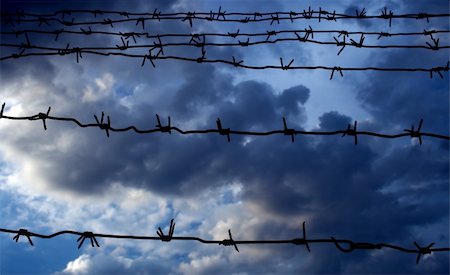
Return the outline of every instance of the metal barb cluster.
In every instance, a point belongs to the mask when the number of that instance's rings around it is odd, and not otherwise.
[[[450,247],[437,248],[433,248],[434,243],[429,244],[428,246],[422,247],[415,241],[413,243],[416,248],[408,248],[386,243],[379,243],[357,242],[345,239],[337,239],[333,236],[329,238],[311,239],[307,239],[305,222],[302,223],[302,238],[270,240],[235,240],[231,233],[231,229],[227,229],[229,238],[221,240],[208,240],[193,236],[174,236],[174,232],[175,224],[173,218],[170,223],[168,235],[164,234],[160,226],[156,232],[158,236],[115,235],[114,234],[94,233],[90,231],[79,232],[66,230],[47,235],[31,232],[25,229],[14,230],[10,229],[0,228],[0,232],[14,234],[13,240],[17,242],[20,236],[27,236],[30,245],[34,245],[31,240],[31,236],[44,239],[49,239],[54,238],[60,235],[78,235],[77,243],[79,250],[86,239],[89,239],[92,247],[100,247],[96,238],[125,239],[138,240],[142,241],[149,240],[166,242],[175,241],[194,241],[206,244],[216,244],[226,246],[233,246],[236,251],[239,252],[238,244],[275,244],[280,245],[285,244],[304,245],[309,253],[311,253],[310,244],[321,243],[334,245],[341,253],[350,253],[356,250],[371,250],[390,249],[405,253],[417,254],[416,260],[416,264],[418,264],[422,255],[440,252],[450,252]],[[348,245],[347,249],[344,245]]]
[[[44,130],[47,130],[46,120],[70,122],[82,128],[87,128],[89,127],[98,128],[105,131],[107,137],[109,137],[111,132],[120,132],[133,131],[139,134],[168,133],[170,134],[174,131],[182,135],[199,134],[212,134],[217,133],[227,137],[227,141],[231,143],[231,135],[267,136],[272,135],[280,135],[291,136],[291,142],[295,141],[294,136],[298,135],[327,136],[335,135],[348,136],[353,136],[355,145],[358,145],[358,135],[364,135],[390,139],[405,137],[418,138],[421,146],[422,144],[422,137],[429,137],[447,140],[450,140],[450,136],[441,134],[422,132],[423,118],[420,121],[416,131],[413,124],[410,129],[405,129],[402,133],[392,134],[387,134],[375,132],[361,131],[357,131],[357,121],[354,122],[353,129],[349,123],[347,128],[343,130],[329,131],[309,131],[297,130],[293,128],[288,128],[286,118],[282,117],[283,125],[283,129],[266,131],[264,132],[240,130],[233,130],[229,128],[224,128],[221,120],[217,117],[215,129],[205,129],[183,130],[171,124],[171,117],[168,115],[167,125],[162,125],[159,115],[156,113],[156,128],[148,129],[139,129],[133,125],[122,128],[116,128],[111,125],[110,117],[106,116],[105,122],[105,115],[102,111],[100,119],[94,114],[95,123],[90,123],[84,124],[75,118],[71,117],[58,117],[49,115],[51,108],[49,107],[46,113],[39,113],[35,115],[19,117],[5,115],[5,103],[3,103],[0,113],[0,119],[5,119],[17,121],[26,120],[31,121],[42,120],[44,125]]]

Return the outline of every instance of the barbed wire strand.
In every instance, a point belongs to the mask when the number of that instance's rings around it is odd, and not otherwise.
[[[134,22],[136,25],[141,24],[144,30],[146,21],[179,20],[189,23],[192,28],[194,20],[201,21],[231,22],[240,23],[252,23],[257,22],[270,21],[270,25],[275,23],[280,24],[280,21],[287,21],[308,20],[314,19],[330,21],[335,21],[343,19],[355,19],[359,20],[380,19],[388,21],[390,27],[392,24],[392,19],[407,19],[426,20],[429,24],[430,18],[441,18],[450,17],[450,13],[440,13],[436,14],[430,13],[402,14],[395,15],[393,11],[381,10],[381,14],[377,15],[367,15],[365,9],[355,10],[355,15],[334,13],[323,10],[315,11],[310,7],[306,10],[298,12],[293,11],[285,12],[273,12],[265,13],[255,12],[251,13],[231,12],[221,12],[221,6],[217,13],[212,11],[208,12],[194,12],[163,13],[156,8],[153,13],[135,13],[120,11],[92,10],[63,10],[48,14],[44,14],[26,13],[22,11],[10,12],[5,12],[1,13],[1,21],[14,26],[14,20],[17,24],[34,22],[40,25],[49,25],[52,21],[67,26],[92,25],[109,25],[114,28],[114,24],[126,22]],[[65,15],[71,15],[74,13],[89,14],[94,15],[95,19],[99,15],[118,15],[125,18],[113,20],[108,17],[100,21],[75,22],[75,17],[70,21],[65,20]],[[38,17],[35,19],[25,19],[25,17]],[[61,15],[62,19],[51,17]],[[136,18],[130,18],[130,16],[140,16]],[[230,18],[234,16],[239,18]]]
[[[58,117],[49,115],[51,108],[50,106],[45,114],[41,112],[35,115],[18,117],[14,116],[9,116],[4,114],[5,102],[1,108],[0,119],[5,119],[17,121],[23,120],[34,121],[42,121],[44,130],[47,130],[47,120],[71,122],[82,128],[92,127],[102,129],[109,138],[110,132],[122,132],[133,131],[139,134],[166,133],[171,134],[173,131],[183,135],[198,134],[218,134],[227,136],[228,142],[231,142],[231,135],[265,136],[274,135],[286,135],[291,137],[291,141],[294,142],[294,137],[303,135],[322,136],[330,136],[337,135],[354,137],[354,142],[357,146],[357,136],[374,136],[374,137],[391,139],[405,137],[417,138],[422,146],[422,137],[430,137],[439,139],[450,140],[450,136],[441,134],[422,132],[423,118],[420,121],[416,131],[413,124],[410,129],[405,129],[403,133],[392,134],[388,134],[366,131],[356,131],[357,121],[354,122],[353,129],[349,124],[347,129],[332,131],[304,131],[286,127],[288,126],[286,120],[283,116],[283,129],[260,132],[256,131],[234,130],[228,128],[224,128],[219,117],[216,122],[217,128],[213,129],[195,130],[183,130],[171,124],[170,115],[168,118],[168,124],[163,126],[158,114],[156,114],[157,123],[156,128],[148,129],[139,129],[134,125],[123,128],[116,128],[111,125],[111,118],[103,113],[102,111],[100,119],[94,114],[95,123],[84,124],[75,118],[71,117]]]
[[[302,223],[302,229],[303,233],[301,238],[273,240],[235,240],[232,236],[230,228],[228,231],[228,239],[218,240],[207,240],[199,237],[191,236],[174,236],[175,223],[172,218],[170,225],[168,234],[164,234],[163,230],[159,227],[156,232],[158,236],[115,235],[117,234],[112,234],[96,233],[89,231],[82,232],[70,230],[65,230],[46,235],[32,232],[22,228],[18,230],[0,228],[0,232],[14,234],[13,240],[17,242],[21,236],[27,237],[29,244],[34,246],[31,237],[46,239],[51,239],[61,235],[75,235],[80,237],[77,240],[79,250],[86,239],[89,239],[92,247],[100,247],[96,238],[123,239],[142,240],[150,240],[166,242],[177,241],[196,241],[205,244],[216,244],[226,246],[231,246],[239,253],[238,245],[263,244],[285,244],[304,245],[309,253],[311,253],[310,245],[320,243],[333,244],[340,252],[349,253],[358,250],[371,250],[390,249],[405,253],[417,254],[416,260],[416,264],[419,263],[421,256],[438,252],[450,252],[450,247],[433,248],[434,242],[428,245],[423,247],[419,245],[415,240],[413,243],[416,248],[409,248],[387,243],[356,242],[352,240],[344,239],[338,239],[334,237],[317,239],[306,239],[306,233],[305,222]],[[345,249],[343,245],[349,246]]]
[[[269,69],[294,70],[326,70],[331,71],[330,79],[334,77],[334,72],[339,72],[342,78],[343,76],[343,71],[373,71],[396,72],[424,72],[429,73],[430,78],[433,78],[433,74],[437,73],[442,80],[444,77],[443,72],[449,71],[449,62],[444,66],[440,66],[429,68],[398,68],[376,67],[361,67],[319,66],[288,66],[266,65],[260,66],[243,64],[244,60],[237,61],[232,55],[232,60],[216,59],[207,59],[203,52],[202,56],[195,58],[176,56],[161,56],[162,51],[160,48],[158,54],[152,54],[150,49],[148,54],[129,54],[121,52],[101,52],[84,50],[78,47],[69,48],[69,44],[67,47],[59,52],[45,53],[25,53],[23,48],[20,53],[2,57],[1,56],[0,61],[4,61],[10,59],[15,59],[34,56],[62,56],[72,54],[76,55],[76,60],[78,64],[83,54],[91,54],[103,56],[121,56],[131,58],[137,58],[142,60],[141,67],[145,66],[145,61],[148,60],[151,62],[153,67],[157,67],[154,61],[159,60],[174,60],[201,63],[219,63],[226,64],[241,68],[258,70]]]
[[[365,38],[362,34],[358,42],[352,39],[350,41],[346,41],[344,36],[341,42],[335,37],[332,38],[336,41],[323,41],[308,39],[308,35],[301,37],[296,33],[296,37],[288,38],[280,38],[269,40],[270,36],[275,34],[271,32],[266,33],[267,38],[264,40],[243,42],[239,41],[232,43],[203,42],[195,39],[199,39],[198,35],[192,35],[190,40],[185,42],[176,42],[158,43],[156,47],[203,47],[207,46],[220,47],[244,47],[267,44],[275,44],[281,42],[296,42],[317,44],[324,45],[330,45],[345,48],[346,46],[360,48],[383,49],[395,48],[402,49],[426,49],[435,51],[442,49],[449,49],[450,45],[439,45],[439,40],[431,36],[432,41],[427,41],[422,45],[400,45],[396,44],[386,45],[371,45],[363,44]],[[91,46],[77,47],[78,48],[89,51],[94,50],[98,51],[111,50],[123,50],[142,48],[154,48],[156,44],[143,44],[129,45],[129,40],[125,41],[121,36],[122,45],[116,45],[113,47],[95,47]],[[53,51],[59,52],[66,49],[62,48],[48,47],[30,44],[24,44],[0,43],[0,47],[9,47],[23,49],[35,49]]]
[[[61,34],[69,34],[84,35],[84,36],[97,34],[102,35],[120,36],[126,39],[134,38],[133,39],[136,44],[136,38],[140,38],[144,37],[148,39],[154,38],[177,37],[184,37],[188,38],[197,37],[230,37],[234,38],[243,36],[248,37],[254,37],[283,34],[310,33],[311,29],[285,30],[277,30],[267,31],[263,33],[248,33],[240,32],[240,29],[233,33],[228,32],[226,33],[191,33],[187,34],[179,33],[152,34],[148,32],[116,32],[100,31],[92,30],[90,27],[87,29],[80,28],[80,31],[66,30],[64,28],[46,31],[45,30],[31,29],[25,29],[6,31],[0,31],[0,35],[14,35],[17,39],[20,35],[31,34],[42,34],[55,36],[55,40],[57,40]],[[386,38],[386,39],[398,36],[428,36],[432,34],[441,34],[450,33],[450,30],[435,30],[437,29],[426,30],[425,28],[423,32],[379,32],[336,30],[316,30],[318,29],[312,31],[316,34],[334,34],[347,36],[352,35],[378,36],[378,39],[382,38]]]

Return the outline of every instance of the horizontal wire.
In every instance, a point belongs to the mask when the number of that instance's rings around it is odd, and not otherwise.
[[[245,47],[266,44],[275,44],[279,42],[287,42],[285,41],[293,42],[308,43],[324,45],[330,45],[342,47],[349,46],[349,47],[366,48],[386,49],[387,48],[417,49],[426,49],[435,51],[442,49],[450,49],[449,45],[440,46],[424,45],[368,45],[357,43],[342,42],[336,41],[337,42],[329,41],[321,41],[309,39],[295,38],[278,38],[278,39],[249,42],[222,43],[206,42],[190,42],[166,43],[158,44],[157,48],[164,47],[195,47],[218,46],[222,47],[226,46]],[[114,47],[92,47],[94,46],[76,47],[88,51],[93,50],[122,50],[141,48],[155,48],[155,44],[146,44],[130,45],[124,44],[126,45],[117,45]],[[67,49],[63,48],[47,47],[32,44],[24,46],[24,44],[0,43],[0,47],[9,47],[22,49],[23,48],[56,51],[63,51]]]
[[[155,34],[153,35],[148,32],[113,32],[89,30],[81,30],[79,31],[67,30],[63,29],[59,29],[48,31],[32,29],[15,30],[9,31],[0,31],[0,35],[15,35],[16,39],[20,35],[30,34],[34,33],[39,34],[57,35],[66,33],[71,34],[87,35],[96,34],[120,36],[124,38],[134,37],[158,38],[171,37],[182,37],[191,38],[192,36],[219,37],[244,37],[267,36],[269,32],[274,35],[281,34],[310,33],[311,31],[307,29],[271,31],[268,31],[264,33],[241,33],[238,31],[235,33],[199,33],[183,34],[181,33],[177,34],[173,33],[163,34]],[[422,32],[371,32],[357,31],[335,30],[313,30],[313,33],[332,33],[344,35],[353,35],[357,34],[366,36],[373,35],[380,37],[388,38],[396,36],[427,36],[431,34],[450,33],[450,30],[436,30],[425,30]]]
[[[258,70],[269,69],[294,70],[326,70],[331,71],[330,79],[332,79],[335,72],[339,72],[342,78],[343,76],[343,71],[373,71],[396,72],[428,72],[431,79],[434,73],[438,73],[443,80],[444,76],[441,72],[449,71],[449,63],[445,66],[440,66],[429,68],[398,68],[376,67],[360,67],[316,66],[308,66],[274,65],[269,65],[259,66],[242,64],[244,60],[238,61],[234,60],[214,59],[208,59],[204,56],[197,58],[193,58],[178,56],[169,56],[134,54],[128,54],[121,52],[108,52],[88,51],[81,48],[69,48],[57,53],[26,53],[22,52],[18,54],[12,54],[8,56],[1,57],[0,61],[4,61],[10,59],[15,59],[34,56],[62,56],[72,54],[76,55],[77,64],[82,57],[82,53],[86,53],[103,56],[121,56],[131,58],[138,58],[142,60],[141,66],[144,66],[146,60],[150,60],[153,66],[156,67],[152,60],[172,60],[185,61],[199,63],[219,63],[231,65],[235,67]]]
[[[360,11],[356,10],[355,15],[332,13],[325,10],[314,11],[310,8],[301,12],[290,11],[288,12],[277,12],[261,13],[257,12],[249,13],[233,12],[229,13],[225,12],[221,12],[221,7],[219,7],[219,11],[216,13],[212,11],[208,12],[189,12],[167,13],[157,12],[157,8],[153,13],[133,13],[121,11],[87,10],[63,10],[48,14],[40,14],[20,12],[2,12],[1,19],[13,25],[13,17],[17,17],[17,23],[28,22],[34,22],[49,25],[49,22],[57,22],[63,25],[69,26],[80,25],[111,25],[126,22],[136,22],[136,25],[141,23],[144,28],[144,21],[179,20],[188,22],[192,28],[192,20],[201,20],[223,22],[247,23],[252,22],[270,21],[271,25],[276,22],[284,21],[305,20],[316,19],[321,20],[334,21],[342,19],[379,19],[388,20],[390,26],[393,19],[401,18],[406,19],[426,19],[428,23],[430,18],[441,18],[450,17],[450,13],[445,13],[431,14],[427,13],[407,14],[394,14],[392,10],[388,12],[387,10],[381,11],[381,15],[366,15],[365,8]],[[73,13],[78,13],[91,14],[95,16],[107,14],[115,15],[119,15],[127,19],[112,20],[108,18],[100,21],[77,22],[64,20],[64,15],[70,15]],[[240,18],[227,19],[226,16],[237,16]],[[50,16],[62,15],[63,19],[55,18]],[[23,17],[37,17],[37,19],[23,19]],[[130,18],[130,16],[141,16],[137,18]]]
[[[157,113],[156,116],[157,123],[156,128],[148,129],[139,129],[134,125],[121,128],[116,128],[111,125],[111,119],[102,112],[100,120],[94,114],[95,123],[90,123],[84,124],[75,118],[71,117],[58,117],[49,115],[51,107],[49,107],[47,113],[39,113],[35,115],[18,117],[14,116],[8,116],[4,114],[5,104],[3,104],[0,119],[5,119],[17,121],[23,120],[34,121],[42,120],[45,131],[47,127],[46,121],[49,120],[71,122],[82,128],[87,128],[89,127],[98,128],[106,132],[107,138],[111,132],[122,132],[133,131],[139,134],[164,133],[170,133],[173,131],[183,135],[196,134],[218,134],[227,136],[228,141],[231,142],[231,135],[265,136],[274,135],[283,135],[290,136],[293,143],[296,135],[330,136],[337,135],[354,137],[355,145],[357,145],[357,137],[363,135],[391,139],[405,137],[418,138],[421,146],[422,142],[422,137],[430,137],[439,139],[450,140],[450,136],[441,134],[433,133],[421,132],[421,128],[423,123],[423,118],[420,121],[416,131],[413,124],[410,129],[405,129],[404,132],[395,134],[388,134],[366,131],[357,131],[357,121],[355,121],[352,129],[350,123],[346,129],[333,131],[309,131],[297,130],[287,127],[287,123],[285,118],[282,119],[283,125],[283,130],[259,131],[233,130],[229,128],[223,128],[220,118],[216,121],[217,128],[213,129],[195,130],[183,130],[177,127],[171,125],[170,115],[168,118],[168,125],[163,126]]]
[[[155,240],[164,242],[177,241],[196,241],[205,244],[216,244],[226,246],[233,246],[237,252],[239,252],[238,245],[245,244],[245,245],[254,244],[285,244],[304,245],[309,252],[311,252],[310,244],[322,243],[333,244],[340,252],[347,253],[357,250],[379,250],[385,248],[405,253],[417,254],[416,260],[416,264],[418,264],[422,255],[429,254],[436,252],[450,252],[450,247],[433,248],[434,243],[429,244],[428,246],[422,247],[414,241],[415,248],[408,248],[386,243],[357,242],[346,239],[337,239],[333,237],[317,239],[307,239],[306,234],[305,221],[302,224],[303,237],[291,239],[269,240],[234,240],[229,228],[228,233],[229,239],[217,240],[208,240],[193,236],[174,236],[175,223],[172,218],[169,228],[168,234],[165,234],[160,226],[156,232],[158,236],[148,236],[122,235],[98,233],[94,233],[90,231],[86,231],[82,232],[70,230],[64,230],[48,235],[32,232],[25,229],[14,230],[10,229],[0,228],[0,232],[14,234],[13,240],[17,242],[21,236],[27,237],[30,245],[34,245],[30,237],[35,237],[43,239],[50,239],[62,235],[74,235],[79,236],[77,242],[79,242],[78,248],[80,248],[86,239],[89,239],[93,248],[95,244],[98,248],[100,246],[96,238],[123,239],[142,240]]]

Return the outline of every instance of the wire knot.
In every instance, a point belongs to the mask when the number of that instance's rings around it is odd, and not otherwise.
[[[418,127],[416,131],[414,129],[414,125],[411,125],[411,129],[404,129],[404,131],[409,133],[412,139],[413,138],[418,138],[419,140],[419,144],[422,145],[422,139],[420,131],[423,123],[423,119],[421,119],[419,123]]]
[[[159,22],[160,20],[161,11],[157,12],[157,8],[156,7],[153,13],[152,18],[152,19],[157,18],[158,20]]]
[[[267,36],[266,41],[268,41],[271,35],[272,36],[276,36],[277,35],[276,31],[265,31],[267,32]]]
[[[169,231],[168,235],[165,235],[160,227],[158,227],[158,231],[156,231],[157,235],[160,237],[161,241],[166,242],[170,242],[172,239],[174,231],[175,225],[173,218],[170,223]]]
[[[357,120],[356,122],[355,120],[353,129],[349,128],[351,127],[349,123],[348,126],[348,127],[344,132],[342,136],[343,137],[347,135],[350,136],[354,136],[354,141],[356,146],[357,144]]]
[[[226,19],[225,14],[226,16],[226,11],[221,12],[221,6],[219,6],[219,9],[217,15],[217,20],[219,20],[219,17],[222,17],[225,22]]]
[[[380,33],[377,39],[378,40],[382,37],[391,37],[391,34],[389,33],[384,32],[380,32]]]
[[[294,135],[296,135],[296,130],[292,128],[292,129],[287,128],[287,124],[285,118],[286,117],[283,117],[284,133],[284,135],[290,135],[291,137],[291,141],[294,142]]]
[[[448,61],[445,67],[435,67],[431,69],[430,70],[430,78],[434,77],[433,76],[433,72],[437,72],[442,80],[444,77],[442,73],[440,72],[443,71],[449,71],[449,68],[450,62]]]
[[[113,24],[111,19],[109,18],[106,19],[105,18],[101,24],[108,25],[112,26],[110,27],[113,28]]]
[[[303,10],[303,17],[306,19],[311,19],[313,15],[314,11],[314,9],[313,11],[309,5],[308,10],[309,11]]]
[[[330,21],[333,20],[333,21],[337,21],[336,18],[336,12],[334,9],[332,16],[327,15],[326,19]]]
[[[306,238],[306,233],[305,224],[305,220],[302,224],[303,236],[303,238],[296,238],[292,240],[293,244],[298,245],[305,245],[309,253],[310,252],[311,252],[308,242]]]
[[[277,12],[275,16],[271,15],[272,20],[271,21],[270,25],[271,25],[276,21],[279,25],[280,23],[278,14]]]
[[[424,19],[426,18],[428,24],[429,22],[429,15],[426,13],[419,13],[418,15],[417,13],[416,20],[420,19]]]
[[[414,245],[418,248],[418,254],[416,260],[416,264],[418,264],[420,259],[421,255],[430,254],[432,253],[431,247],[435,244],[433,243],[432,243],[425,247],[422,247],[417,244],[418,243],[414,241]]]
[[[186,16],[183,20],[182,18],[182,22],[187,21],[185,20],[189,21],[190,27],[192,27],[192,18],[195,18],[195,12],[187,12]]]
[[[337,249],[341,251],[341,252],[348,253],[352,252],[355,249],[354,242],[350,241],[348,241],[349,243],[349,247],[350,248],[346,249],[341,246],[340,245],[338,240],[337,240],[333,237],[331,237],[331,239],[334,243]]]
[[[34,245],[30,237],[31,233],[28,230],[24,229],[19,229],[19,230],[15,236],[13,238],[17,243],[21,235],[22,236],[26,236],[31,246],[35,246]]]
[[[293,18],[294,20],[293,16],[297,16],[298,14],[296,12],[292,11],[290,11],[289,16],[292,23],[294,22]]]
[[[81,235],[77,240],[77,242],[80,242],[78,246],[78,250],[81,247],[85,240],[85,239],[89,238],[91,243],[91,246],[94,247],[94,242],[97,247],[100,247],[95,237],[95,235],[94,233],[89,231],[86,231],[81,234]]]
[[[111,117],[107,116],[107,123],[104,123],[104,112],[102,112],[100,122],[96,115],[94,115],[94,117],[97,123],[97,125],[101,130],[105,130],[107,136],[109,139],[109,131],[111,128],[110,122],[110,118]]]
[[[156,114],[157,122],[158,124],[155,126],[159,128],[160,132],[164,133],[167,132],[170,134],[171,134],[171,128],[172,130],[171,123],[171,119],[169,115],[168,118],[168,125],[166,126],[162,126],[160,119],[158,114]]]
[[[233,239],[232,236],[230,228],[228,231],[229,235],[229,239],[225,239],[219,243],[219,245],[230,246],[234,246],[235,249],[238,253],[239,251],[237,245]]]
[[[219,117],[216,122],[219,134],[222,135],[226,135],[227,137],[228,142],[230,142],[231,141],[230,136],[230,128],[225,128],[227,129],[222,128],[222,125]]]
[[[340,41],[335,37],[332,38],[336,41],[336,46],[342,46],[342,47],[337,54],[337,55],[341,55],[340,54],[344,49],[347,44],[346,41],[346,36],[343,36],[343,41]],[[338,36],[339,37],[341,34]]]
[[[52,107],[49,107],[46,113],[39,112],[36,116],[33,117],[29,120],[42,120],[43,122],[44,131],[45,130],[47,130],[46,119],[48,118],[51,108]]]
[[[381,17],[381,18],[386,19],[390,20],[389,21],[389,27],[391,27],[391,24],[393,16],[394,15],[392,10],[389,10],[389,12],[387,12],[387,8],[385,6],[384,11],[382,9],[381,14],[382,12]]]

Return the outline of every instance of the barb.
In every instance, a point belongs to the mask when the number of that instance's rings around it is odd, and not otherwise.
[[[432,249],[430,248],[435,244],[433,243],[432,243],[425,247],[421,247],[416,243],[418,242],[414,241],[414,245],[418,248],[418,255],[416,259],[416,264],[418,264],[420,259],[421,255],[430,254],[432,253]]]
[[[445,67],[435,67],[430,70],[430,78],[433,78],[433,72],[437,72],[442,80],[444,77],[442,73],[441,72],[445,71],[449,71],[449,69],[450,61],[448,61]]]
[[[49,116],[49,115],[51,108],[52,107],[49,107],[46,113],[41,113],[41,112],[29,119],[32,120],[42,120],[43,124],[44,130],[47,130],[46,120]],[[2,114],[3,112],[3,105],[2,107]]]
[[[284,135],[290,135],[291,137],[291,141],[294,142],[294,135],[296,135],[296,133],[295,129],[289,129],[287,128],[287,124],[285,118],[286,117],[283,117],[284,133]]]
[[[162,126],[158,114],[156,114],[157,122],[158,124],[155,126],[159,128],[161,133],[169,132],[167,133],[171,134],[171,119],[169,115],[168,118],[168,125],[166,126]]]
[[[226,135],[227,137],[228,142],[230,142],[231,141],[230,136],[230,132],[231,132],[230,128],[225,128],[227,129],[222,128],[222,125],[220,119],[218,118],[216,122],[219,134],[222,135]]]
[[[357,144],[357,135],[358,133],[356,129],[357,125],[357,120],[356,122],[355,120],[353,129],[349,128],[351,127],[349,123],[347,130],[342,134],[342,138],[343,137],[347,135],[350,136],[354,136],[354,141],[356,146]]]
[[[413,138],[418,138],[419,140],[419,144],[422,145],[422,139],[420,131],[423,123],[423,119],[421,119],[418,127],[416,132],[414,129],[414,125],[411,125],[411,130],[405,129],[404,131],[409,133],[412,139]]]
[[[231,234],[231,230],[229,229],[228,231],[229,235],[229,239],[225,239],[219,243],[219,245],[230,246],[234,246],[235,249],[238,253],[239,251],[235,241],[233,239]]]
[[[391,27],[393,15],[394,15],[392,10],[391,9],[388,13],[387,10],[387,8],[385,7],[383,12],[383,10],[381,11],[382,15],[381,13],[382,18],[389,20],[389,27]]]
[[[169,231],[168,235],[165,235],[160,227],[159,227],[157,232],[156,232],[159,237],[160,237],[161,241],[166,242],[170,242],[172,240],[175,226],[174,220],[172,219],[170,224]]]
[[[222,240],[208,240],[195,236],[173,236],[175,225],[172,218],[169,228],[169,232],[166,236],[159,227],[156,236],[118,235],[114,234],[94,233],[89,231],[81,232],[66,230],[47,235],[31,232],[25,229],[14,230],[10,229],[0,228],[0,232],[17,235],[13,238],[17,243],[18,236],[37,237],[35,238],[50,239],[55,238],[61,235],[76,235],[80,237],[76,240],[79,242],[78,249],[81,247],[85,239],[90,239],[92,247],[101,247],[95,238],[125,239],[145,241],[147,240],[167,242],[174,241],[192,241],[199,242],[203,244],[213,244],[227,246],[233,246],[237,252],[239,252],[238,245],[264,244],[281,245],[286,244],[301,245],[305,245],[309,253],[311,253],[310,244],[327,244],[334,245],[338,251],[345,253],[350,253],[356,250],[373,250],[388,249],[397,251],[402,253],[417,254],[416,260],[416,264],[418,264],[421,256],[426,254],[437,253],[450,252],[450,247],[433,248],[434,242],[425,247],[419,246],[415,240],[413,243],[415,247],[409,248],[387,243],[356,242],[352,240],[344,239],[337,239],[333,237],[328,238],[310,239],[306,238],[305,222],[302,223],[303,234],[303,238],[268,240],[235,240],[232,236],[230,228],[228,231],[229,238]],[[348,248],[344,248],[343,245],[348,245]],[[31,244],[31,238],[28,239]]]
[[[99,128],[105,131],[109,138],[109,132],[122,132],[133,131],[138,134],[147,134],[164,133],[174,131],[182,135],[201,134],[218,134],[227,136],[228,143],[231,141],[231,135],[263,136],[278,135],[290,135],[293,141],[294,135],[329,136],[337,135],[346,136],[354,136],[356,146],[357,142],[357,136],[363,135],[372,136],[379,138],[393,139],[405,137],[416,137],[422,139],[422,137],[428,137],[446,140],[450,140],[450,136],[442,134],[422,132],[421,128],[424,120],[421,118],[417,132],[412,125],[411,130],[407,129],[400,133],[394,134],[388,134],[376,132],[360,131],[356,129],[357,124],[356,120],[352,130],[349,124],[346,130],[327,131],[305,131],[288,128],[285,118],[283,118],[283,129],[278,130],[260,131],[233,130],[229,128],[223,128],[221,121],[218,117],[216,121],[217,128],[211,129],[183,130],[171,124],[170,115],[168,118],[168,125],[163,127],[158,115],[156,115],[157,123],[156,128],[148,129],[139,129],[133,125],[122,128],[115,128],[110,125],[109,115],[105,124],[103,111],[100,120],[94,115],[96,123],[84,124],[75,118],[71,117],[62,117],[52,116],[45,114],[45,120],[49,120],[65,122],[70,122],[81,128]],[[4,113],[5,103],[3,103],[0,118],[17,121],[21,121],[25,120],[32,121],[43,119],[39,118],[39,114],[30,116],[17,117],[15,116],[9,116]]]
[[[20,230],[16,233],[18,234],[14,236],[13,239],[13,241],[14,239],[17,243],[21,235],[22,236],[26,236],[30,244],[30,245],[34,246],[34,245],[30,237],[30,233],[25,229],[18,229]]]
[[[80,234],[82,235],[77,239],[77,242],[80,242],[78,246],[78,249],[80,249],[80,248],[84,242],[86,238],[89,238],[91,242],[91,246],[94,247],[94,242],[97,247],[100,247],[95,237],[95,234],[92,232],[86,231]]]
[[[107,123],[104,123],[104,114],[102,111],[100,122],[98,119],[96,115],[94,115],[94,117],[97,123],[97,125],[101,130],[105,130],[107,136],[109,139],[109,130],[112,129],[110,123],[110,118],[111,117],[107,116]]]
[[[305,224],[305,220],[302,224],[303,236],[303,238],[296,238],[292,240],[295,245],[305,245],[309,253],[310,252],[311,254],[310,246],[309,248],[308,240],[306,238],[306,233]]]

